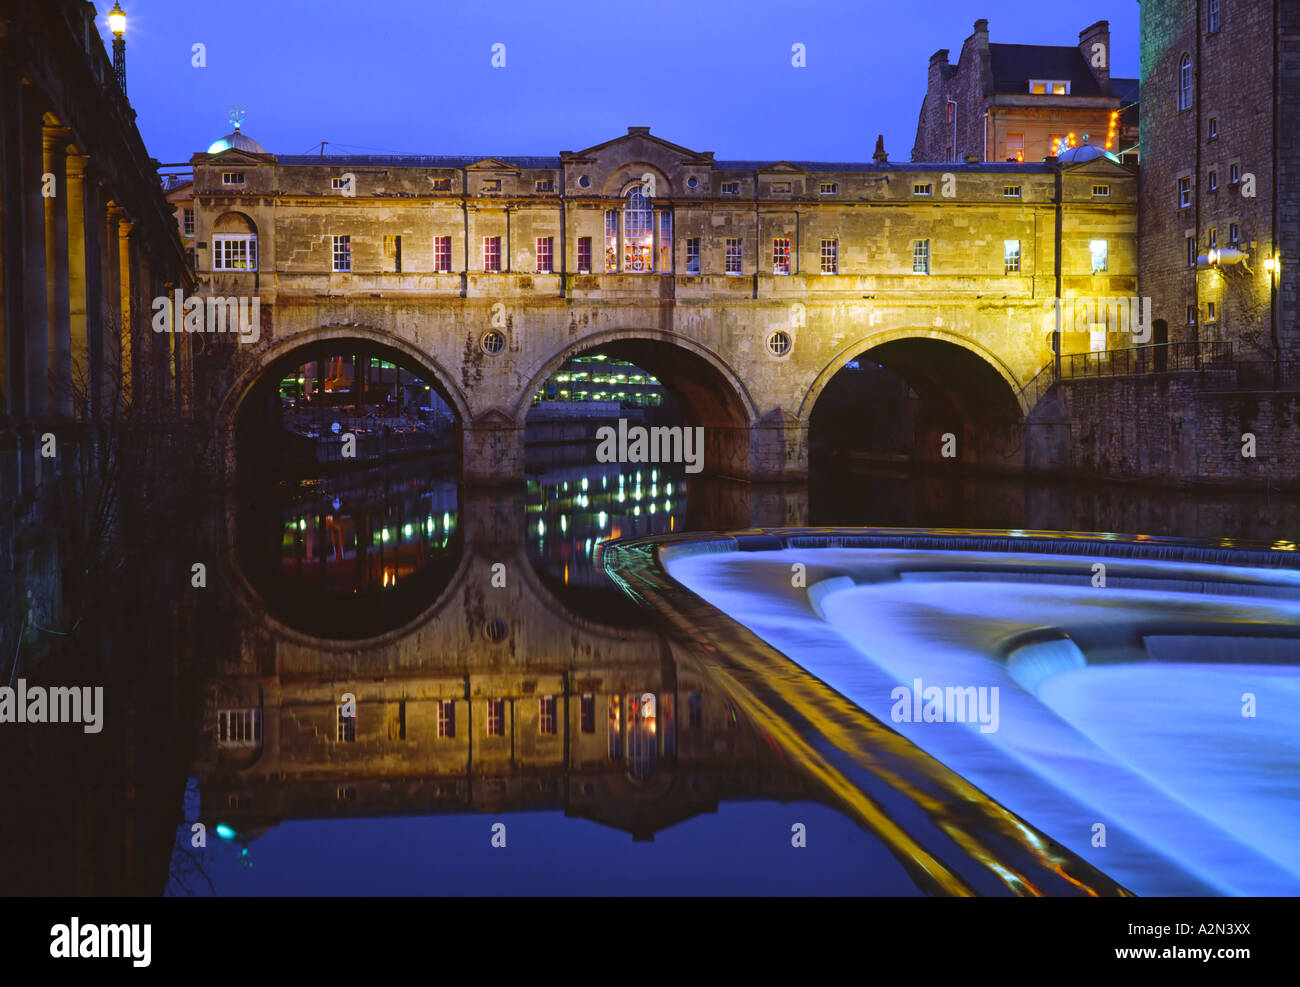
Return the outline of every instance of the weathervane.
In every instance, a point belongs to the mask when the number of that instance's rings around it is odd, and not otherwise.
[[[230,115],[229,120],[236,131],[239,131],[245,112],[239,108],[237,103]]]

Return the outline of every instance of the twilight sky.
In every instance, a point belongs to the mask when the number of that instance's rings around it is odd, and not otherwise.
[[[182,162],[231,129],[227,118],[236,102],[247,114],[242,129],[274,153],[308,153],[325,141],[334,152],[516,155],[578,150],[622,134],[629,125],[648,125],[657,136],[725,159],[867,160],[881,132],[892,160],[909,160],[930,54],[947,47],[954,61],[976,18],[987,17],[992,42],[1076,45],[1078,31],[1099,18],[1110,20],[1113,76],[1137,76],[1139,4],[1132,0],[1099,0],[1081,7],[1030,0],[932,0],[911,4],[885,4],[867,0],[826,0],[807,6],[785,0],[621,0],[557,6],[533,2],[443,3],[436,0],[201,0],[127,0],[128,88],[149,153],[165,163]],[[807,68],[791,67],[793,44],[805,44]],[[206,45],[206,68],[191,66],[193,44]],[[492,68],[492,46],[505,44],[505,68]],[[107,2],[98,0],[100,32],[108,40]]]

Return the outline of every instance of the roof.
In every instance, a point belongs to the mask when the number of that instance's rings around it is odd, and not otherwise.
[[[558,156],[538,156],[464,155],[359,155],[329,154],[325,155],[276,155],[277,163],[291,165],[348,166],[364,167],[369,166],[448,168],[463,168],[491,159],[518,169],[557,169],[562,161]]]
[[[1136,78],[1121,78],[1111,77],[1112,92],[1125,104],[1138,102],[1139,97],[1139,90],[1140,80]]]
[[[964,168],[988,172],[1022,173],[1049,170],[1042,163],[996,162],[980,162],[971,166],[961,162],[839,162],[785,161],[808,172],[919,172],[952,171]],[[781,162],[773,161],[715,161],[715,171],[761,171]]]
[[[1029,45],[990,43],[989,47],[995,94],[1029,94],[1029,79],[1069,80],[1071,96],[1099,96],[1104,95],[1078,47]]]
[[[234,149],[259,154],[267,154],[265,148],[258,142],[241,133],[238,129],[211,144],[207,150],[207,154],[218,154],[227,150]]]

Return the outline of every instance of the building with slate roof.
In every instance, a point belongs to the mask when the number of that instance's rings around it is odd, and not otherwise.
[[[926,94],[919,116],[912,161],[1039,161],[1051,154],[1061,138],[1082,145],[1086,134],[1091,144],[1112,153],[1125,163],[1137,161],[1137,79],[1112,78],[1109,73],[1111,51],[1108,21],[1099,21],[1080,32],[1077,46],[1059,46],[989,43],[988,20],[979,19],[963,45],[956,65],[949,63],[947,48],[931,56]]]

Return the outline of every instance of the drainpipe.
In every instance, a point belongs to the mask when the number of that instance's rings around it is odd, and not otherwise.
[[[1061,379],[1062,300],[1062,241],[1063,219],[1063,177],[1061,163],[1054,157],[1051,165],[1054,171],[1054,201],[1055,223],[1054,237],[1055,327],[1053,335],[1053,381],[1058,383]]]

